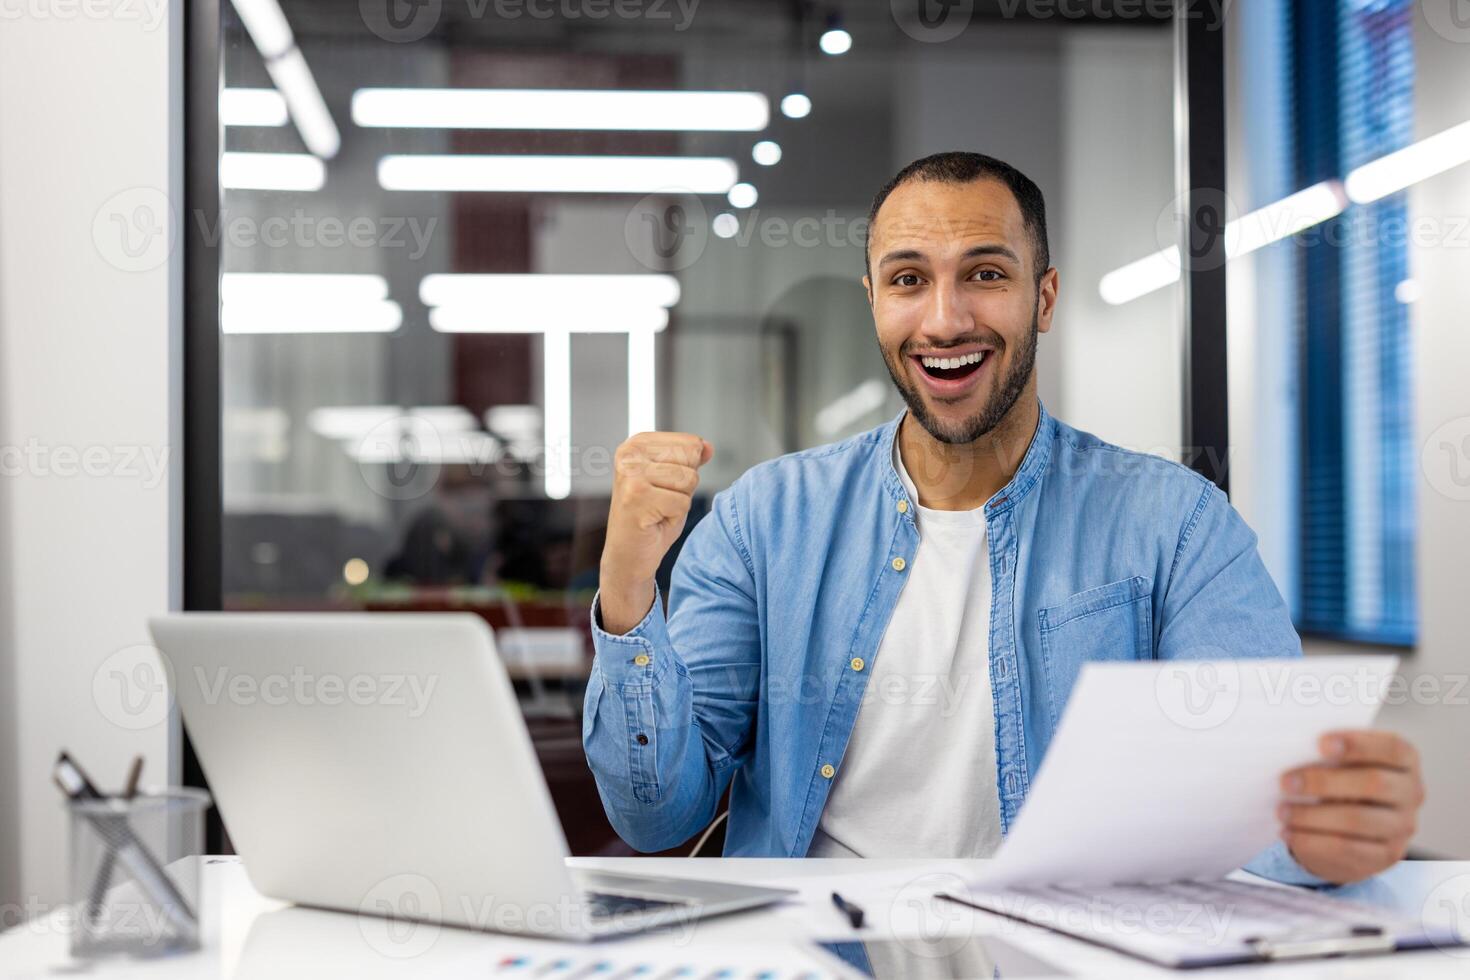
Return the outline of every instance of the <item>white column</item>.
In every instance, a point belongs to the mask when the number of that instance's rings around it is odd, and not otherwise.
[[[135,752],[145,756],[144,784],[171,782],[168,710],[158,675],[148,671],[146,617],[169,610],[178,596],[178,361],[181,258],[174,246],[180,224],[181,0],[145,0],[136,4],[15,4],[0,23],[0,327],[0,768],[0,902],[58,903],[65,895],[66,826],[49,770],[59,748],[70,750],[103,786],[117,786]]]
[[[571,373],[570,334],[563,329],[547,329],[543,335],[543,402],[545,474],[545,492],[551,499],[563,499],[569,496],[571,487],[571,401],[570,378]]]
[[[655,331],[634,329],[628,333],[628,415],[629,435],[656,430],[656,386]]]

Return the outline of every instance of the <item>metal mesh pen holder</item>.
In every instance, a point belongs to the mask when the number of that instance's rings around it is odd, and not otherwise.
[[[74,957],[87,958],[118,955],[150,957],[198,949],[200,942],[199,914],[200,864],[204,835],[204,814],[211,800],[207,792],[178,788],[128,799],[116,797],[68,802],[70,826],[71,952]]]

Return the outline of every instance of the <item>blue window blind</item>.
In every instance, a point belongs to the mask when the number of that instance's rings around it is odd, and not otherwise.
[[[1297,625],[1305,633],[1391,644],[1413,644],[1416,635],[1411,362],[1407,310],[1397,297],[1407,276],[1408,214],[1403,193],[1365,205],[1354,205],[1304,238],[1298,273],[1300,476]],[[1362,164],[1411,142],[1414,103],[1411,0],[1299,0],[1289,6],[1293,57],[1294,175],[1298,188],[1343,175]]]

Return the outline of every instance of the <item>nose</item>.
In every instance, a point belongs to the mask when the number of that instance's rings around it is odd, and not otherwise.
[[[941,343],[962,337],[972,332],[974,327],[970,313],[956,283],[937,284],[929,291],[929,301],[923,321],[923,332],[929,340]]]

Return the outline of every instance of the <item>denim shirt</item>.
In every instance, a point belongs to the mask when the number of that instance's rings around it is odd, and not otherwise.
[[[690,531],[673,571],[666,615],[659,595],[640,624],[622,636],[604,632],[595,600],[591,625],[596,652],[584,704],[583,743],[609,819],[622,838],[639,851],[665,850],[689,839],[709,823],[727,786],[730,792],[726,855],[798,857],[807,853],[858,713],[877,652],[919,542],[913,505],[892,463],[901,413],[889,423],[845,441],[779,457],[754,467],[714,497],[710,512]],[[1055,420],[1042,408],[1036,433],[1010,482],[984,505],[991,570],[990,612],[989,652],[1002,832],[1014,824],[1084,661],[1300,656],[1300,644],[1284,602],[1257,554],[1255,536],[1212,482],[1173,462],[1119,448]],[[1277,842],[1247,868],[1282,881],[1320,885]]]

